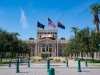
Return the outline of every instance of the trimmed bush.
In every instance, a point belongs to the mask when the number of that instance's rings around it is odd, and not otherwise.
[[[53,60],[53,58],[50,58],[50,60]]]
[[[61,62],[65,63],[67,61],[64,60]]]
[[[34,57],[34,59],[32,60],[37,61],[41,61],[43,59],[40,57]]]
[[[61,61],[60,60],[60,58],[55,58],[54,60],[57,62]]]
[[[30,63],[33,63],[35,61],[31,60],[30,59]]]
[[[48,57],[48,53],[41,53],[42,60],[43,59],[44,59]]]

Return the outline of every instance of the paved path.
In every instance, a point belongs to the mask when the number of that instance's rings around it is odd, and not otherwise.
[[[94,67],[89,65],[88,67],[85,67],[84,62],[81,62],[81,68],[82,66],[81,71],[83,72],[77,72],[77,61],[75,61],[69,60],[69,67],[66,67],[65,63],[51,63],[51,67],[55,68],[55,75],[100,75],[100,67]],[[27,63],[20,63],[19,69],[20,71],[20,73],[16,73],[16,65],[14,64],[12,64],[10,68],[6,65],[7,66],[0,67],[0,75],[48,75],[46,67],[46,64],[45,63],[39,64],[41,63],[31,63],[31,67],[27,67]]]

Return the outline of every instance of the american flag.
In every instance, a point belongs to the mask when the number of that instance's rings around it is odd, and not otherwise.
[[[55,30],[56,27],[52,21],[48,18],[48,25],[52,26]]]

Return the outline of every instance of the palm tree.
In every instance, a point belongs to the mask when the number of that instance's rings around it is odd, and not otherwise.
[[[99,3],[95,3],[95,4],[90,5],[90,12],[94,14],[94,24],[96,24],[96,31],[99,31],[99,19],[98,15],[100,12],[100,4]]]
[[[71,27],[72,31],[71,29],[71,32],[74,32],[75,36],[75,38],[78,30],[79,30],[78,27]]]

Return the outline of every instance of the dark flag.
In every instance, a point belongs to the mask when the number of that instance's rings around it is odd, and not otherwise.
[[[63,28],[61,29],[65,29],[65,27],[62,23],[58,21],[58,27]]]
[[[44,25],[37,21],[37,27],[39,27],[43,29],[45,28],[45,25]]]

